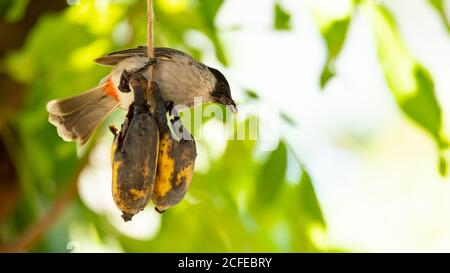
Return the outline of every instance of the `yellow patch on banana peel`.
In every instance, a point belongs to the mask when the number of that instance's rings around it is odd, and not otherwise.
[[[171,146],[170,136],[164,135],[162,139],[160,139],[160,143],[158,159],[158,164],[157,171],[153,193],[154,196],[165,196],[172,188],[172,184],[169,182],[173,174],[174,168],[174,159],[169,156],[169,150]]]
[[[194,165],[192,164],[190,164],[178,172],[175,183],[178,187],[186,182],[188,187],[193,174]]]
[[[160,133],[160,145],[158,158],[157,171],[155,179],[155,184],[152,196],[152,200],[155,205],[155,209],[160,213],[177,204],[183,199],[186,194],[191,181],[197,153],[194,139],[189,134],[190,139],[177,140],[172,137],[170,128],[167,123],[166,111],[166,107],[158,89],[152,87],[154,100],[156,103],[154,114]],[[178,129],[185,130],[182,125]]]
[[[118,161],[114,162],[113,160],[112,169],[112,189],[114,200],[118,195],[118,191],[117,193],[118,185],[117,187],[118,181],[117,183],[118,177],[118,169],[119,169],[122,162]]]
[[[146,198],[147,192],[143,190],[139,190],[135,189],[131,188],[133,189],[130,189],[130,193],[132,197],[133,200],[137,200],[141,198]]]

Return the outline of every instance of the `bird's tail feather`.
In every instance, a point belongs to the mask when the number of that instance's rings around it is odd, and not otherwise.
[[[79,95],[68,98],[52,100],[47,104],[46,108],[49,113],[49,122],[56,126],[58,134],[61,137],[66,141],[79,141],[82,145],[87,141],[96,127],[119,106],[119,102],[106,92],[108,83],[103,84],[83,93]]]

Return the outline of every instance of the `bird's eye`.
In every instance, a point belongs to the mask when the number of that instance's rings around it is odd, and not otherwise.
[[[226,85],[224,83],[220,83],[219,85],[219,89],[223,91],[227,90],[226,89]]]

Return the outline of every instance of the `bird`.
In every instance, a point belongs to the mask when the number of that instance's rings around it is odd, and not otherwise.
[[[163,98],[167,102],[189,108],[195,106],[196,103],[217,103],[227,106],[233,113],[237,113],[237,107],[232,97],[228,81],[220,71],[195,60],[192,56],[182,51],[170,48],[160,47],[154,48],[154,59],[148,60],[146,46],[137,46],[139,47],[114,52],[98,58],[93,61],[99,65],[113,67],[111,72],[95,87],[78,95],[66,98],[52,100],[47,103],[46,109],[49,114],[48,121],[57,128],[58,135],[65,141],[76,141],[84,145],[93,132],[106,117],[119,108],[127,111],[133,100],[133,95],[132,91],[121,88],[121,79],[124,72],[140,73],[147,78],[149,66],[153,66],[152,81],[158,85]],[[149,105],[154,108],[154,103],[150,98]]]

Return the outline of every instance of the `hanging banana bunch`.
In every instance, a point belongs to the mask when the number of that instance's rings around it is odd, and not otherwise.
[[[163,96],[179,104],[186,102],[188,107],[194,106],[195,97],[204,97],[206,101],[230,106],[232,112],[237,113],[236,105],[232,98],[229,84],[224,75],[218,70],[199,62],[187,53],[171,48],[153,48],[153,0],[147,0],[147,28],[148,34],[147,47],[139,46],[135,48],[117,51],[96,59],[97,64],[114,67],[110,74],[96,87],[73,97],[51,100],[46,107],[49,114],[49,122],[56,126],[58,134],[66,141],[77,141],[82,144],[86,143],[94,130],[106,117],[118,108],[128,111],[120,131],[113,126],[109,127],[114,135],[112,147],[112,191],[114,202],[121,211],[124,220],[128,221],[152,200],[158,212],[162,212],[180,202],[186,194],[192,178],[196,156],[196,143],[191,135],[182,125],[177,114],[168,121],[167,110],[173,107],[167,107],[159,88],[152,80],[153,76],[160,85]],[[152,88],[148,88],[148,81],[152,84]],[[130,74],[127,70],[135,71]]]
[[[152,115],[146,99],[147,80],[140,73],[131,73],[123,71],[120,83],[120,89],[124,92],[134,92],[134,101],[127,114],[120,132],[114,127],[109,127],[115,136],[112,147],[112,191],[114,200],[117,206],[123,213],[122,218],[128,222],[135,214],[144,209],[151,198],[155,205],[155,209],[160,213],[180,202],[186,194],[192,178],[196,156],[196,146],[193,137],[182,125],[178,115],[170,120],[170,129],[167,118],[167,105],[161,95],[157,84],[153,82],[150,95],[155,103],[155,109]]]

